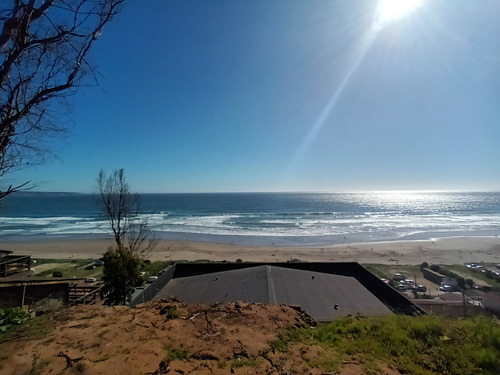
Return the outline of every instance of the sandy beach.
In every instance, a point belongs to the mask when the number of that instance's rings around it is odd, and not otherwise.
[[[341,262],[356,261],[362,263],[397,264],[419,264],[425,261],[436,264],[455,264],[469,262],[489,262],[500,263],[500,238],[494,237],[450,237],[421,241],[397,241],[362,243],[340,244],[328,246],[285,246],[281,247],[269,246],[252,246],[217,243],[185,241],[161,241],[149,258],[153,261],[160,260],[190,260],[235,261],[239,259],[246,261],[284,262],[293,259],[313,262]],[[76,239],[72,240],[67,238],[26,242],[15,242],[0,241],[0,249],[12,251],[16,254],[28,254],[35,258],[66,259],[73,258],[80,259],[99,258],[108,246],[114,245],[112,240],[100,239]]]

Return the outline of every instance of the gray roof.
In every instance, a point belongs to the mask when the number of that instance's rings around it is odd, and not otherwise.
[[[298,305],[314,319],[320,321],[329,321],[341,316],[360,313],[367,315],[375,315],[390,314],[391,310],[366,288],[353,276],[284,267],[276,265],[261,264],[244,268],[219,271],[171,278],[158,292],[154,299],[170,298],[174,297],[187,303],[198,303],[207,304],[242,301],[277,305],[281,304]]]

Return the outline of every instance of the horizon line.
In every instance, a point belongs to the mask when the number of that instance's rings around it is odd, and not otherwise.
[[[384,194],[399,193],[481,193],[500,193],[500,190],[484,189],[486,190],[468,189],[379,189],[381,190],[373,189],[369,190],[286,190],[264,191],[207,191],[169,192],[131,192],[131,194],[147,195],[164,194],[248,194],[343,194],[380,193]],[[18,194],[34,193],[37,194],[76,194],[87,195],[100,194],[97,192],[87,192],[65,191],[36,191],[26,190],[13,193]]]

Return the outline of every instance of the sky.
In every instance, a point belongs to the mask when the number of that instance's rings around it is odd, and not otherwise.
[[[500,2],[496,0],[420,0],[418,6],[396,17],[394,5],[374,0],[129,0],[122,12],[105,28],[90,56],[99,73],[99,86],[82,87],[70,100],[71,105],[62,118],[70,126],[65,136],[52,139],[49,145],[54,154],[41,164],[4,177],[4,183],[31,180],[39,191],[95,192],[98,172],[123,168],[132,190],[141,193],[192,192],[424,190],[500,190]]]

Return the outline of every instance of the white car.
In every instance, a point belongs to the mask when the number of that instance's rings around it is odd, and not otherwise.
[[[158,276],[151,276],[147,279],[146,283],[151,283],[157,280],[158,278]]]

